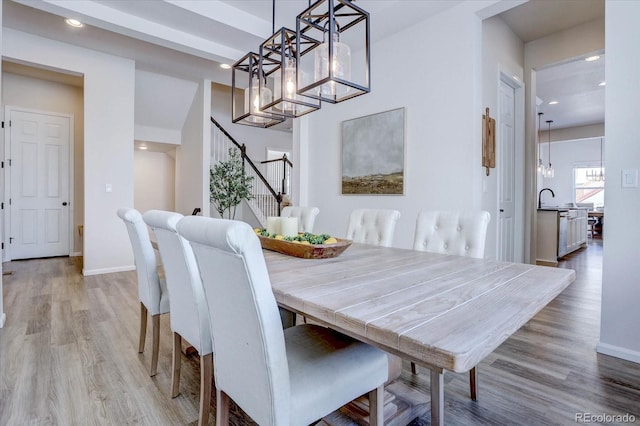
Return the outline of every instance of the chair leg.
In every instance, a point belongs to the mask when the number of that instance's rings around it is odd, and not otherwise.
[[[143,353],[144,351],[146,335],[147,321],[147,309],[141,301],[140,303],[140,324],[139,347],[139,353]]]
[[[417,374],[417,367],[415,363],[413,362],[411,362],[411,371],[413,375]]]
[[[216,426],[227,426],[229,423],[229,398],[227,394],[217,388],[216,393]]]
[[[172,371],[171,398],[174,398],[179,395],[180,391],[179,389],[180,385],[181,361],[181,346],[182,340],[181,335],[174,331],[173,336]]]
[[[384,426],[384,386],[379,386],[379,387],[369,392],[369,426]]]
[[[477,367],[473,367],[469,372],[470,378],[470,395],[472,400],[475,401],[477,400],[477,380],[478,378]]]
[[[158,357],[159,351],[160,325],[160,314],[155,314],[157,315],[152,315],[152,333],[153,337],[152,342],[152,355],[150,372],[150,376],[155,376],[157,372]]]
[[[212,387],[213,357],[212,353],[207,355],[200,356],[201,383],[200,396],[200,400],[199,419],[198,426],[204,426],[208,424]]]

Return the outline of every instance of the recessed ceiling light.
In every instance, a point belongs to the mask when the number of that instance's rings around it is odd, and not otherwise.
[[[598,86],[604,86],[606,85],[606,81],[603,81],[599,83]]]
[[[80,28],[84,27],[84,24],[78,20],[72,18],[68,18],[64,20],[66,21],[64,22],[71,26],[76,28]]]
[[[221,63],[223,64],[220,64],[220,68],[225,69],[230,69],[231,67],[231,65],[225,63]]]
[[[559,103],[558,101],[551,101],[547,104],[551,105],[555,105]]]
[[[585,58],[585,61],[589,61],[587,62],[594,61],[595,61],[601,58],[600,57],[599,55],[595,55]]]
[[[140,145],[139,148],[141,150],[146,150],[148,149],[146,145]]]

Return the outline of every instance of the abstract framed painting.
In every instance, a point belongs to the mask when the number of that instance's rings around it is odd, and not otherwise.
[[[391,110],[348,120],[342,122],[342,195],[404,195],[405,119],[405,107]]]

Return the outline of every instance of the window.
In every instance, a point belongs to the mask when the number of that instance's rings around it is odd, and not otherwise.
[[[595,207],[604,207],[604,180],[589,180],[587,176],[597,175],[601,172],[599,167],[574,166],[574,189],[575,203],[593,203]],[[602,172],[604,175],[604,168]]]

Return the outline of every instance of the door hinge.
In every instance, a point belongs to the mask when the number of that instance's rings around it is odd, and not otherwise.
[[[12,205],[12,200],[13,199],[9,198],[9,205]]]
[[[13,241],[14,237],[10,237],[9,240],[9,244],[12,244],[12,239]]]
[[[4,121],[2,121],[2,128],[4,128]]]
[[[12,160],[10,159],[6,160],[8,161],[8,165],[11,166],[12,166]]]
[[[1,202],[0,205],[0,209],[4,209],[4,202]]]
[[[4,243],[1,243],[1,249],[4,250]]]
[[[4,168],[4,161],[1,161],[0,164],[0,168]]]

